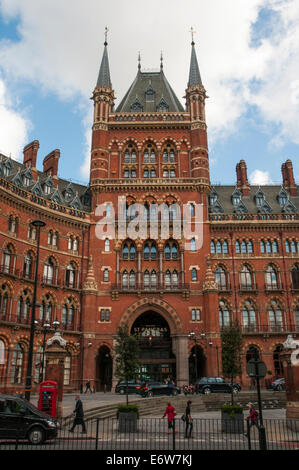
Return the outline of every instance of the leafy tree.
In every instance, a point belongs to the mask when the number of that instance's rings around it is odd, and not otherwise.
[[[139,347],[138,340],[136,336],[130,334],[128,325],[127,323],[123,326],[118,327],[117,335],[115,339],[116,343],[114,347],[115,361],[115,376],[127,383],[126,392],[126,402],[128,405],[128,380],[136,379],[138,375],[139,371],[140,365],[138,361],[139,355]]]
[[[243,340],[242,333],[240,326],[236,320],[234,323],[229,326],[223,328],[221,333],[222,347],[222,369],[224,377],[231,379],[231,400],[232,406],[234,403],[234,395],[233,388],[234,378],[242,375],[242,368],[241,353],[243,344]]]

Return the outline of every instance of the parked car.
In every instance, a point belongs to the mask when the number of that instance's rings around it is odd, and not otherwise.
[[[129,394],[137,393],[141,386],[141,382],[134,380],[128,380],[128,385],[126,381],[121,381],[116,385],[115,389],[115,393],[117,393],[122,394],[122,395],[127,393],[127,388]]]
[[[195,389],[197,393],[209,394],[210,393],[231,393],[231,383],[226,381],[220,377],[204,377],[197,381]],[[241,390],[241,386],[237,383],[233,383],[233,393],[237,393]]]
[[[283,378],[279,378],[270,383],[270,387],[275,391],[280,391],[285,390],[285,379]]]
[[[55,438],[57,435],[59,424],[56,420],[39,410],[33,405],[27,401],[17,396],[0,394],[0,439],[23,439],[28,440],[32,444],[40,444],[47,440]]]
[[[169,385],[165,383],[161,382],[149,382],[142,384],[142,385],[138,392],[142,397],[150,397],[158,395],[168,395],[175,396],[181,393],[179,388],[174,385]]]

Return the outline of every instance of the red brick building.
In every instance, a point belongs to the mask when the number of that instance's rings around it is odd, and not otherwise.
[[[68,345],[65,367],[65,389],[75,390],[89,378],[98,390],[114,387],[113,344],[118,325],[127,322],[131,331],[140,336],[140,375],[160,380],[172,376],[180,386],[204,375],[221,376],[221,328],[236,318],[242,326],[244,336],[242,385],[247,388],[250,384],[244,369],[255,347],[273,375],[282,375],[279,351],[288,334],[299,334],[299,199],[291,161],[282,164],[282,186],[249,186],[245,161],[237,163],[235,185],[210,187],[207,129],[205,116],[206,92],[201,79],[193,41],[184,108],[164,75],[162,59],[159,72],[143,72],[139,61],[136,78],[115,110],[106,41],[98,79],[93,95],[94,112],[89,186],[83,186],[58,178],[59,150],[55,150],[43,159],[43,172],[36,170],[39,142],[35,141],[24,147],[24,160],[22,164],[2,155],[0,165],[0,241],[1,245],[0,292],[0,390],[23,392],[25,380],[37,241],[32,221],[39,218],[47,224],[41,231],[38,273],[36,327],[34,346],[33,373],[35,389],[43,376],[43,341],[53,333],[53,321],[57,318]],[[140,204],[144,209],[148,231],[146,237],[128,237],[124,231],[136,217],[134,204]],[[176,231],[182,228],[183,205],[187,205],[192,226],[198,235],[188,240]],[[115,230],[100,237],[102,216],[110,217],[116,212]],[[161,219],[157,210],[161,208],[169,215],[169,235],[161,237]],[[119,210],[119,197],[124,197],[124,211]],[[202,223],[196,224],[198,207],[201,211]],[[51,325],[50,332],[43,329],[45,321]],[[151,223],[156,227],[157,232],[150,232]]]

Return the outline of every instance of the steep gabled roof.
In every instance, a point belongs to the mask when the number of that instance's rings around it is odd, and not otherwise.
[[[162,67],[159,72],[142,72],[139,70],[131,86],[118,106],[115,112],[132,112],[134,108],[133,104],[136,103],[136,97],[141,107],[143,112],[155,112],[159,111],[159,105],[162,99],[165,104],[167,104],[169,112],[184,112],[184,108],[173,91],[165,76]]]

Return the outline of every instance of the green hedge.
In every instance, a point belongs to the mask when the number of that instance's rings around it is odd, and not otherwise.
[[[239,405],[222,405],[221,407],[221,411],[230,415],[230,417],[234,418],[235,414],[242,414],[243,412],[243,407]]]
[[[117,419],[119,416],[119,412],[136,412],[137,414],[138,419],[139,417],[139,409],[137,405],[118,405],[117,412]]]

